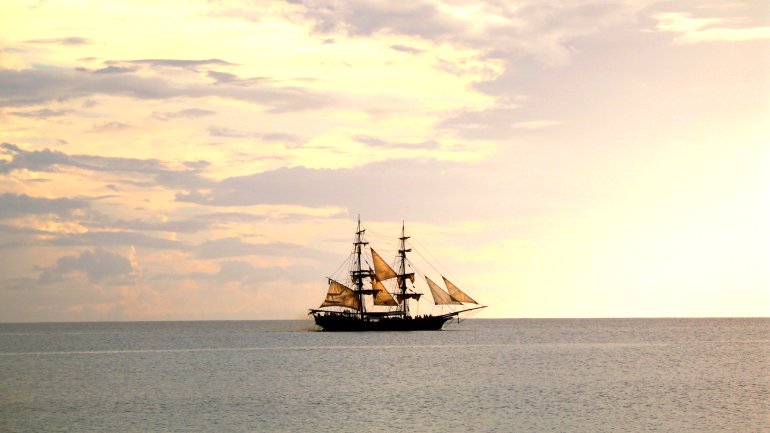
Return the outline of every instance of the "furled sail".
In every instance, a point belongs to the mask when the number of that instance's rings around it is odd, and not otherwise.
[[[477,302],[473,299],[444,277],[442,276],[445,284],[451,297],[460,302],[477,304]]]
[[[370,249],[372,256],[374,264],[375,272],[376,279],[380,281],[385,281],[392,278],[396,277],[397,273],[388,265],[374,249]]]
[[[445,291],[429,278],[426,275],[426,280],[430,289],[436,305],[461,304],[458,300],[454,299],[450,294]]]
[[[409,273],[404,275],[407,277],[413,284],[415,279],[415,274],[413,273]],[[402,285],[402,278],[400,275],[397,280],[398,287]]]
[[[387,291],[382,282],[376,279],[372,279],[372,287],[376,292],[374,299],[374,304],[384,306],[396,306],[398,305],[392,296]]]
[[[351,309],[360,310],[360,299],[353,290],[338,282],[330,279],[330,283],[326,298],[320,307],[335,306],[353,308]]]
[[[398,301],[400,303],[404,301],[404,299],[414,299],[418,301],[422,295],[421,293],[407,293],[405,294],[398,294],[397,293],[396,298]]]

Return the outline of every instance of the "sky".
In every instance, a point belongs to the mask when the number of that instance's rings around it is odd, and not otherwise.
[[[11,0],[0,3],[0,322],[135,320],[301,319],[324,300],[327,278],[348,255],[358,216],[370,233],[398,235],[401,225],[450,272],[452,281],[489,308],[476,317],[661,317],[770,316],[770,6],[764,1],[461,1],[457,0],[369,1],[100,1]]]

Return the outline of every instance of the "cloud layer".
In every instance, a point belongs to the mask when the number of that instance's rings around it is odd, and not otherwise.
[[[491,316],[766,315],[768,274],[761,259],[767,256],[767,165],[770,26],[763,2],[633,2],[525,0],[521,2],[426,0],[398,3],[379,0],[121,4],[121,16],[48,2],[30,8],[13,2],[0,5],[0,15],[7,16],[0,55],[0,321],[173,319],[296,318],[322,298],[324,278],[348,252],[355,219],[360,214],[373,237],[399,231],[402,222],[427,244],[437,243],[441,260],[488,305]]]

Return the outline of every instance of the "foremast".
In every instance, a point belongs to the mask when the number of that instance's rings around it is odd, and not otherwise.
[[[364,284],[364,278],[371,278],[371,271],[368,269],[362,269],[362,246],[370,244],[362,238],[366,230],[361,228],[360,216],[359,215],[354,246],[355,263],[351,272],[351,279],[355,288],[354,291],[358,298],[358,310],[360,318],[363,319],[365,312],[364,294],[372,294],[372,290],[366,290],[363,288]]]

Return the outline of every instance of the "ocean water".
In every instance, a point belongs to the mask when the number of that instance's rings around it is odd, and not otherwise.
[[[311,321],[183,322],[28,324],[0,324],[0,432],[10,432],[583,432],[770,432],[770,319],[661,319],[475,320],[452,324],[442,331],[394,333],[314,333]]]

